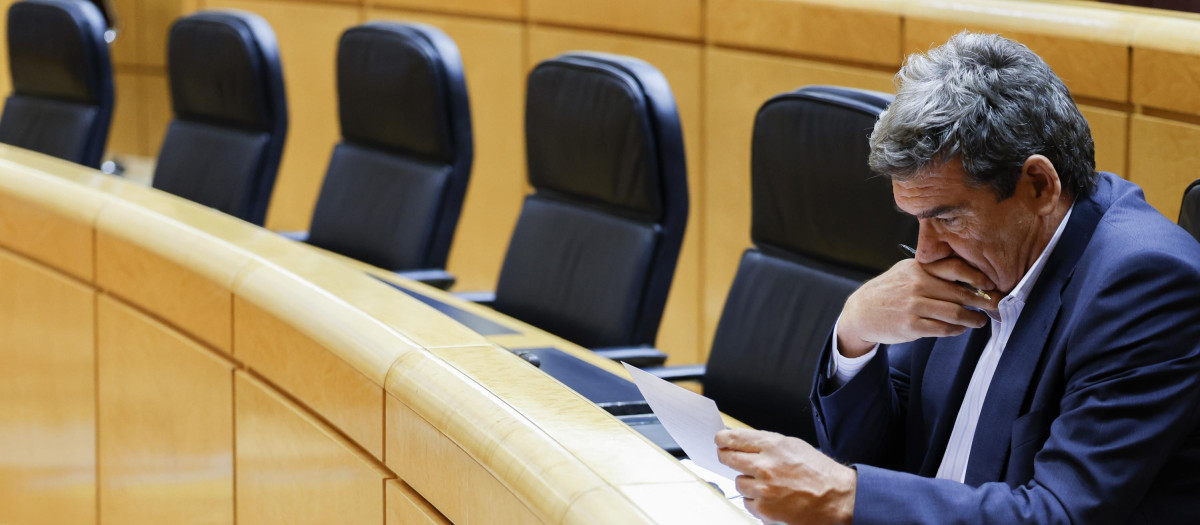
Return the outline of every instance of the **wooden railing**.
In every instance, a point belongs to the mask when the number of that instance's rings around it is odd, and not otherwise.
[[[604,411],[499,346],[555,346],[618,374],[614,365],[554,337],[471,304],[454,303],[511,329],[490,339],[472,331],[381,280],[455,302],[436,291],[291,241],[182,199],[34,153],[0,145],[0,379],[0,523],[629,523],[741,522],[747,516],[660,449]]]

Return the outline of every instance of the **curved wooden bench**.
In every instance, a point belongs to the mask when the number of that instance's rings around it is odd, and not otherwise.
[[[379,280],[392,279],[384,272],[329,255],[173,196],[16,148],[0,146],[0,355],[4,358],[0,404],[0,522],[40,522],[110,522],[371,523],[571,523],[584,522],[649,523],[740,522],[748,517],[664,452],[590,402],[497,345],[556,346],[620,374],[612,364],[535,329],[479,308],[474,311],[512,328],[513,333],[488,339]],[[396,283],[433,295],[439,292],[397,279]]]

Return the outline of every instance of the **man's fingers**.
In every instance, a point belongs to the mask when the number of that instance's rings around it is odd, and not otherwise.
[[[750,498],[743,498],[743,503],[746,509],[749,513],[757,518],[763,519],[758,508],[758,501]]]
[[[760,497],[759,483],[754,477],[746,475],[740,475],[735,480],[735,486],[738,493],[748,499],[756,499]]]
[[[981,271],[971,266],[961,259],[955,258],[947,258],[932,263],[921,265],[925,272],[933,276],[946,281],[961,281],[975,288],[987,291],[995,289],[996,285]]]
[[[757,454],[744,452],[726,448],[722,448],[718,450],[718,458],[720,462],[733,469],[748,475],[757,475],[759,471],[755,461]]]
[[[979,328],[986,325],[988,318],[983,312],[966,309],[960,304],[933,299],[922,299],[920,302],[921,314],[923,318],[942,322],[948,324],[971,328]]]
[[[768,433],[760,431],[745,429],[727,429],[718,432],[714,440],[719,448],[735,450],[745,452],[761,452],[763,435]]]
[[[960,335],[966,332],[968,328],[961,325],[948,323],[941,321],[932,319],[922,318],[913,322],[913,329],[915,333],[913,339],[928,337],[951,337]]]

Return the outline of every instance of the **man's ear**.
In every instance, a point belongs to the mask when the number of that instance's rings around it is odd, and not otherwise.
[[[1026,184],[1036,212],[1042,215],[1048,215],[1054,211],[1062,194],[1061,182],[1056,169],[1047,157],[1039,154],[1035,154],[1027,158],[1022,167],[1022,172],[1021,176],[1022,182],[1019,186]]]

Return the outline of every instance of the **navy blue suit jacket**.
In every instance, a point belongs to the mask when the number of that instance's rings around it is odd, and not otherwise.
[[[1200,523],[1200,244],[1145,203],[1140,188],[1111,174],[1102,173],[1095,193],[1077,199],[1072,215],[1033,290],[1000,360],[980,414],[964,483],[934,479],[972,372],[991,331],[986,327],[954,338],[926,339],[884,348],[848,383],[837,389],[819,372],[812,396],[820,449],[840,461],[859,464],[855,521],[866,523]],[[829,359],[827,343],[822,363]]]

